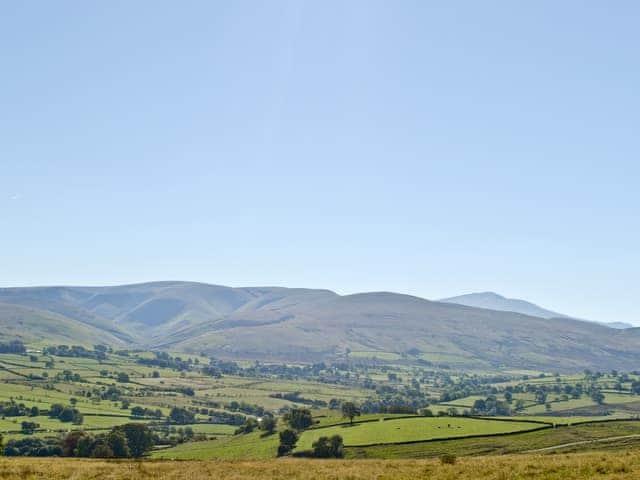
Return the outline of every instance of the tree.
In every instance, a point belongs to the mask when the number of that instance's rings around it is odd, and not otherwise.
[[[76,443],[76,447],[71,451],[71,455],[74,455],[80,457],[91,457],[94,446],[94,438],[89,435],[82,435],[77,439]]]
[[[128,442],[126,437],[122,431],[112,430],[109,434],[106,439],[106,443],[111,450],[114,457],[125,458],[131,456],[131,452],[128,446]]]
[[[193,423],[195,420],[195,415],[191,412],[184,408],[177,407],[173,407],[170,413],[169,418],[172,422],[183,425]]]
[[[353,424],[353,419],[361,414],[359,407],[355,403],[351,402],[346,402],[342,404],[342,413],[343,417],[348,418],[351,424]]]
[[[293,409],[285,414],[284,419],[293,429],[298,430],[303,430],[308,427],[313,423],[312,413],[307,409]]]
[[[129,448],[131,456],[137,458],[142,457],[153,445],[153,437],[151,431],[147,425],[136,423],[129,423],[114,428],[113,430],[122,432],[127,440],[127,444]]]
[[[271,416],[264,416],[260,424],[260,429],[264,431],[268,434],[272,434],[275,430],[277,424],[277,420],[273,417]]]
[[[545,404],[547,400],[547,392],[543,390],[540,390],[535,393],[535,398],[537,403],[540,404]]]
[[[58,418],[62,412],[65,408],[64,405],[60,404],[52,404],[49,409],[49,416],[52,418]]]
[[[249,433],[253,431],[257,428],[259,427],[258,421],[253,418],[249,417],[248,417],[243,424],[237,430],[236,428],[235,434],[244,434]]]
[[[294,448],[296,444],[298,439],[298,435],[296,431],[289,429],[280,432],[279,435],[280,443],[278,449],[278,456],[282,456],[287,454]]]
[[[143,407],[139,406],[134,406],[136,407],[131,408],[131,415],[137,417],[144,417],[145,415],[145,410]]]
[[[130,380],[130,378],[128,374],[124,372],[120,372],[117,376],[117,381],[121,383],[128,383]]]
[[[91,456],[95,458],[110,458],[114,457],[114,453],[108,445],[104,443],[97,443],[91,452]]]
[[[87,436],[86,432],[80,431],[74,431],[70,432],[62,439],[61,444],[63,455],[68,457],[75,456],[89,456],[89,451],[84,455],[79,455],[78,447],[80,440]]]
[[[335,435],[331,437],[320,437],[317,441],[312,444],[313,452],[313,456],[319,458],[340,458],[344,457],[344,446],[342,437],[338,435]]]
[[[21,430],[23,434],[27,434],[29,435],[34,433],[35,431],[39,426],[37,423],[28,421],[24,421],[22,422],[21,423]]]
[[[597,404],[602,405],[604,402],[605,398],[604,394],[600,391],[596,390],[591,393],[591,399],[597,403]]]

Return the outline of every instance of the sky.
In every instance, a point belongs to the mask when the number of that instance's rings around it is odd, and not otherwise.
[[[328,288],[343,294],[365,291],[396,291],[432,299],[478,291],[493,291],[583,318],[640,324],[640,217],[640,56],[640,3],[633,1],[336,1],[39,1],[0,4],[0,286],[107,285],[157,280],[188,280],[235,286],[268,285]]]

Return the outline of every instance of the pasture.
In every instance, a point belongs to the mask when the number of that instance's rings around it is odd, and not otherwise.
[[[297,451],[310,450],[313,442],[322,436],[340,435],[344,440],[345,447],[422,441],[445,438],[501,434],[542,428],[540,424],[534,423],[511,421],[487,420],[457,417],[414,417],[412,418],[382,419],[375,421],[365,422],[312,429],[303,432],[297,444]]]

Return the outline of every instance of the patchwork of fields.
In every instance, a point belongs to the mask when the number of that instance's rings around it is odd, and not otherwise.
[[[162,439],[148,456],[153,459],[206,460],[266,460],[278,457],[279,434],[288,427],[282,416],[292,409],[311,409],[314,422],[300,433],[291,455],[308,455],[319,438],[340,435],[347,458],[428,458],[450,453],[462,456],[525,452],[532,449],[587,450],[595,448],[622,448],[640,442],[640,422],[630,421],[640,414],[640,397],[631,389],[640,377],[631,374],[539,375],[530,378],[529,373],[469,374],[464,372],[431,370],[404,364],[399,355],[380,356],[371,363],[355,363],[338,367],[314,366],[211,363],[204,357],[189,355],[174,358],[147,352],[108,353],[103,359],[61,356],[34,352],[27,355],[0,354],[0,404],[22,406],[25,413],[1,416],[0,431],[4,441],[58,437],[76,429],[102,435],[115,426],[133,422],[146,424]],[[351,424],[340,412],[340,403],[349,402],[379,410],[381,398],[390,403],[412,401],[429,406],[424,412],[417,408],[391,413],[361,412]],[[278,424],[272,433],[258,429],[239,434],[238,428],[246,422],[259,420],[264,416],[274,415]],[[82,414],[82,421],[76,424],[47,414],[53,404],[72,406]],[[507,415],[474,413],[488,402],[511,410]],[[192,413],[189,421],[177,421],[169,415],[176,406]],[[32,434],[23,432],[23,423],[37,424]],[[353,358],[366,360],[366,352],[353,352]],[[147,413],[134,415],[135,408]]]

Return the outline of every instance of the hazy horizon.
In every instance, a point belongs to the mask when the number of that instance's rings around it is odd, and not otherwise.
[[[7,4],[0,7],[0,53],[4,61],[0,87],[0,217],[2,221],[0,286],[127,284],[171,278],[226,285],[271,285],[330,289],[342,294],[385,290],[433,299],[484,291],[526,300],[552,310],[591,320],[640,324],[637,307],[640,231],[637,220],[640,204],[638,151],[640,66],[637,58],[639,5],[628,1],[612,5],[578,2],[495,3],[353,2],[149,2],[94,4],[64,1],[50,4]]]

